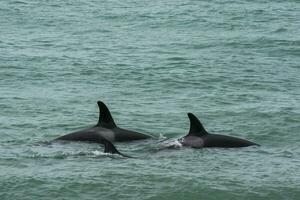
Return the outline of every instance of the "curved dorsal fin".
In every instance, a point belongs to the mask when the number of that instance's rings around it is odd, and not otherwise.
[[[116,148],[110,141],[103,138],[102,141],[104,145],[104,153],[119,154],[121,154]]]
[[[102,137],[102,142],[104,145],[104,153],[118,154],[124,157],[130,158],[134,158],[133,157],[125,155],[119,152],[116,148],[110,141],[103,138]]]
[[[201,123],[197,117],[191,113],[188,113],[188,115],[190,122],[190,129],[188,135],[189,136],[193,135],[194,136],[198,136],[200,137],[205,135],[209,133],[206,131]]]
[[[97,102],[99,109],[99,119],[97,125],[98,126],[100,126],[106,128],[112,128],[116,127],[116,125],[113,119],[109,110],[105,104],[103,102],[99,101]]]

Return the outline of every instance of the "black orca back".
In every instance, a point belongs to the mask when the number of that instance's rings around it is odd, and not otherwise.
[[[210,134],[202,138],[204,143],[203,147],[211,147],[230,148],[245,147],[255,145],[258,145],[250,141],[243,139],[229,136],[216,134]]]

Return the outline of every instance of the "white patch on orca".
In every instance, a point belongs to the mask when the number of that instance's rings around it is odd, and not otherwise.
[[[109,129],[104,128],[100,127],[95,127],[91,129],[91,130],[100,135],[106,139],[110,141],[115,141],[115,133]]]

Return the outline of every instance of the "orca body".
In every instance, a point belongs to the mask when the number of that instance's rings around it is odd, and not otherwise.
[[[218,147],[223,148],[232,148],[245,147],[255,145],[259,145],[250,141],[243,139],[242,139],[235,137],[217,134],[213,134],[209,133],[206,131],[201,123],[198,118],[191,113],[187,113],[190,121],[190,128],[189,133],[185,136],[179,139],[178,141],[182,146],[186,146],[194,148]]]
[[[103,144],[103,140],[107,140],[112,143],[115,142],[121,142],[137,140],[146,139],[151,138],[151,136],[133,131],[124,129],[117,127],[113,119],[109,110],[103,102],[99,101],[97,103],[98,105],[100,114],[99,115],[99,119],[98,123],[94,126],[93,127],[78,131],[59,137],[54,140],[80,141],[87,142],[99,143]]]

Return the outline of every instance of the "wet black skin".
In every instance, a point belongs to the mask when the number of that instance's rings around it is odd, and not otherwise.
[[[245,147],[255,145],[259,146],[259,145],[253,142],[243,139],[235,137],[225,135],[215,134],[208,133],[204,128],[203,126],[197,117],[195,117],[192,113],[188,113],[188,116],[190,120],[190,129],[189,134],[178,140],[182,145],[183,146],[188,146],[194,148],[218,147],[223,148],[232,148]]]

